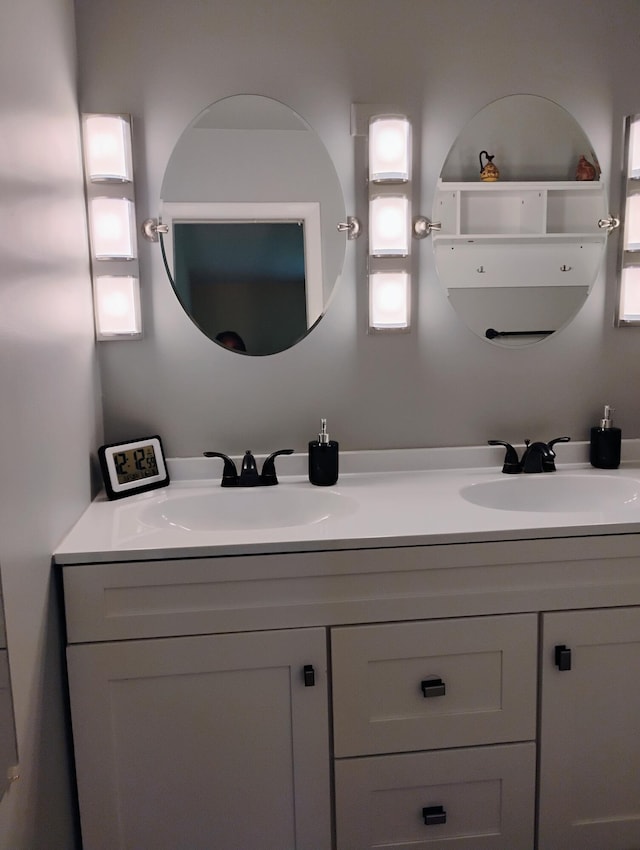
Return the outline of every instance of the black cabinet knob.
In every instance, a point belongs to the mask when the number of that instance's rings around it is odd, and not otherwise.
[[[434,677],[421,681],[420,685],[424,698],[443,696],[446,694],[446,686],[443,680],[437,677]]]
[[[422,808],[422,815],[426,826],[433,825],[445,824],[447,819],[446,811],[443,806],[439,805]]]
[[[572,662],[571,655],[571,649],[564,645],[556,645],[554,649],[554,661],[559,671],[570,671]]]
[[[303,675],[304,683],[305,687],[311,687],[315,686],[315,673],[313,665],[304,665],[303,670]]]

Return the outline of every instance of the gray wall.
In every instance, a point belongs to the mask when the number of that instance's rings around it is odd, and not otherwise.
[[[73,799],[61,672],[61,630],[51,582],[51,552],[90,500],[89,458],[97,443],[97,383],[78,126],[73,5],[71,0],[24,0],[4,4],[0,40],[0,222],[0,493],[0,556],[20,761],[20,780],[13,784],[0,804],[0,847],[7,850],[69,850],[74,847]]]
[[[182,129],[209,103],[234,93],[258,93],[287,102],[319,132],[336,165],[350,211],[363,206],[363,174],[355,187],[354,144],[348,129],[351,102],[397,104],[411,115],[422,163],[418,205],[429,213],[437,178],[452,141],[470,118],[490,100],[522,91],[552,98],[574,115],[590,137],[610,186],[611,210],[618,211],[621,132],[624,113],[640,112],[638,39],[640,6],[636,0],[541,0],[537,2],[436,0],[277,0],[207,0],[80,0],[77,15],[82,109],[131,111],[135,119],[139,218],[157,214],[163,170]],[[605,401],[614,406],[625,436],[640,436],[640,330],[613,329],[616,235],[609,244],[607,265],[579,316],[561,334],[533,348],[507,352],[478,339],[457,319],[436,278],[430,240],[420,242],[413,331],[402,337],[366,335],[366,287],[355,268],[362,268],[363,243],[349,245],[344,273],[325,319],[299,346],[275,356],[251,359],[228,353],[197,333],[181,310],[165,278],[157,245],[142,245],[143,302],[146,336],[142,342],[104,344],[100,351],[107,437],[115,439],[157,431],[163,435],[169,455],[195,455],[206,449],[264,451],[290,445],[300,449],[316,434],[319,417],[328,416],[331,433],[347,449],[483,443],[489,436],[517,440],[567,434],[584,439]]]
[[[82,108],[86,110],[129,111],[135,116],[139,217],[157,213],[163,170],[181,130],[209,102],[240,91],[264,94],[287,102],[317,129],[337,166],[350,211],[363,204],[362,176],[355,194],[354,144],[348,133],[351,102],[397,103],[413,116],[422,163],[420,207],[428,213],[437,176],[452,141],[469,118],[489,100],[518,91],[552,97],[576,116],[591,138],[611,189],[611,210],[617,211],[622,116],[640,110],[638,31],[640,7],[636,0],[540,0],[536,3],[405,0],[280,0],[276,2],[202,0],[77,0]],[[206,448],[266,450],[289,444],[302,449],[324,415],[345,448],[470,444],[494,435],[514,439],[567,433],[583,437],[605,401],[615,406],[626,436],[640,436],[640,330],[613,330],[615,238],[603,273],[580,316],[562,334],[535,348],[507,353],[475,338],[455,316],[438,285],[429,242],[420,245],[414,331],[398,337],[367,337],[365,287],[357,276],[363,245],[349,245],[344,274],[326,318],[300,346],[271,358],[237,357],[198,335],[173,298],[155,246],[142,246],[146,338],[141,342],[103,344],[100,350],[107,436],[114,439],[157,430],[164,435],[169,455],[192,455]],[[0,56],[4,84],[0,98],[1,177],[0,282],[0,385],[4,397],[0,419],[0,551],[22,776],[0,803],[0,847],[22,850],[67,850],[74,846],[73,811],[60,670],[60,627],[51,591],[50,553],[90,499],[89,455],[100,440],[99,389],[93,344],[75,94],[72,0],[23,0],[5,5]]]

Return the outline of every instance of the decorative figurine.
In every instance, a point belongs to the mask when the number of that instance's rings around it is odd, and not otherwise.
[[[500,173],[497,167],[493,162],[494,156],[489,154],[484,150],[479,153],[480,169],[480,179],[485,182],[495,182],[499,179]],[[486,162],[483,166],[483,154],[486,158]]]
[[[588,161],[584,155],[581,155],[577,166],[575,179],[578,181],[593,181],[597,179],[597,170],[595,165]]]

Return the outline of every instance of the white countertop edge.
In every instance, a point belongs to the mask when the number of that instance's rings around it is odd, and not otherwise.
[[[464,531],[439,534],[427,533],[423,535],[394,535],[383,537],[368,537],[340,539],[273,541],[239,544],[192,545],[109,551],[70,552],[60,551],[54,554],[55,562],[61,566],[68,566],[119,562],[163,561],[185,559],[231,557],[377,549],[426,547],[480,543],[493,543],[549,539],[584,538],[640,534],[640,526],[634,522],[612,525],[606,522],[601,524],[545,527],[525,529],[490,530],[485,532],[470,532]]]

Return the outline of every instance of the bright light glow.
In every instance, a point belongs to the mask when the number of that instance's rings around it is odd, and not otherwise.
[[[624,250],[631,251],[640,251],[640,194],[636,195],[631,195],[627,198],[624,231]]]
[[[640,322],[640,266],[629,266],[622,270],[621,288],[619,310],[619,320]]]
[[[101,276],[94,279],[94,300],[96,331],[98,339],[109,339],[120,336],[129,337],[141,335],[141,323],[139,281],[136,277],[120,276]]]
[[[380,116],[372,119],[369,126],[369,179],[373,182],[407,182],[409,178],[410,166],[410,124],[406,118],[399,116]]]
[[[90,203],[91,244],[96,259],[135,259],[137,255],[134,206],[132,202],[123,198],[93,198]]]
[[[640,116],[637,116],[630,124],[629,146],[628,159],[628,176],[632,178],[640,178]]]
[[[110,181],[132,182],[131,138],[130,122],[125,117],[117,115],[87,115],[84,119],[84,142],[87,177],[91,182]]]
[[[409,252],[409,205],[408,198],[401,196],[378,196],[371,199],[370,206],[370,253],[375,256],[407,256]]]
[[[369,324],[371,328],[382,330],[387,329],[401,329],[408,328],[410,304],[409,276],[407,272],[372,272],[369,277]]]

